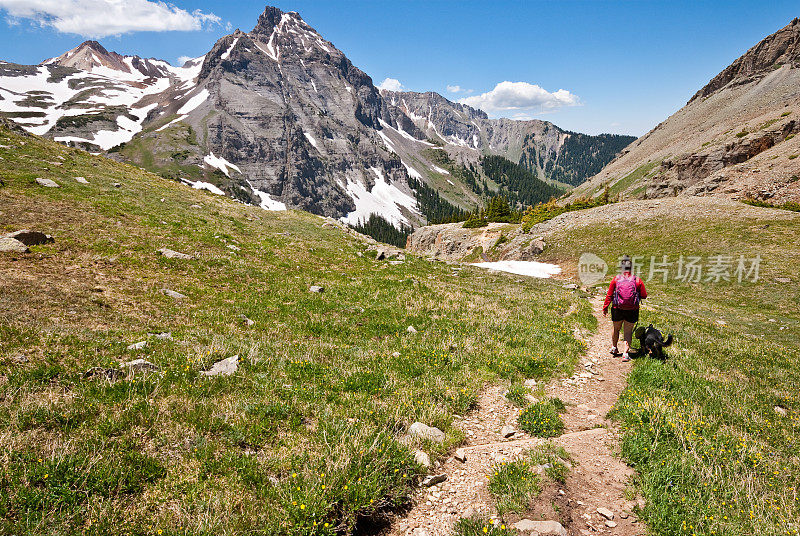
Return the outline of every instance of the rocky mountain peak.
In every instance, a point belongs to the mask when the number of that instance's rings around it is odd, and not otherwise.
[[[724,70],[693,96],[690,102],[698,98],[705,97],[731,84],[739,85],[760,79],[781,66],[800,67],[800,19],[795,18],[788,25],[762,40]]]
[[[259,18],[257,23],[251,33],[256,34],[270,35],[273,33],[274,29],[280,22],[285,13],[276,7],[271,6],[267,6],[262,14]]]
[[[85,70],[90,70],[95,67],[105,66],[114,69],[129,72],[129,67],[123,62],[123,57],[114,52],[110,52],[98,42],[93,40],[89,40],[84,42],[60,56],[46,60],[43,63],[75,68]]]

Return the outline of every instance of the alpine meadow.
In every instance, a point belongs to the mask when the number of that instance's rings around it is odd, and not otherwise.
[[[800,536],[800,249],[800,20],[784,0],[755,12],[743,3],[547,3],[279,2],[280,7],[209,1],[96,0],[0,2],[0,149],[0,535],[551,536]],[[642,40],[640,22],[663,18]]]

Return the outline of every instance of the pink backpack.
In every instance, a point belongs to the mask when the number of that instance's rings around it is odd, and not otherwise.
[[[637,285],[637,278],[632,275],[618,275],[616,279],[615,291],[613,297],[613,303],[616,308],[627,310],[636,309],[639,307],[640,297]]]

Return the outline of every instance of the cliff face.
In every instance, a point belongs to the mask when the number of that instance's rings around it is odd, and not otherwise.
[[[720,73],[692,97],[692,100],[705,97],[729,85],[740,85],[760,80],[772,71],[785,65],[795,68],[800,67],[800,19],[795,18],[790,24],[764,39]]]
[[[751,197],[779,201],[800,200],[800,162],[796,159],[800,151],[800,140],[796,136],[800,130],[800,22],[796,18],[789,25],[764,39],[725,69],[694,95],[687,105],[632,144],[616,159],[584,185],[575,190],[574,196],[599,194],[606,186],[625,197],[706,196],[710,195],[737,198]]]

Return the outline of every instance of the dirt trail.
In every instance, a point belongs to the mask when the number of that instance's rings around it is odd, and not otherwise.
[[[600,323],[597,333],[591,338],[587,354],[581,359],[577,372],[570,378],[553,382],[546,386],[547,396],[557,396],[567,404],[567,412],[562,416],[566,426],[565,434],[551,441],[567,449],[576,463],[564,484],[546,486],[525,518],[536,520],[559,520],[570,535],[609,534],[624,536],[645,535],[646,528],[631,511],[636,503],[625,498],[625,490],[633,470],[613,455],[618,450],[612,422],[605,419],[624,387],[631,365],[609,354],[611,323],[600,313],[601,301],[593,300],[593,306]],[[393,524],[389,536],[449,536],[457,519],[479,513],[491,518],[495,513],[486,487],[493,464],[513,459],[544,441],[519,431],[507,440],[500,435],[501,428],[507,424],[518,430],[516,420],[520,410],[505,400],[500,387],[492,385],[480,395],[477,409],[456,421],[456,425],[466,433],[466,442],[462,447],[467,454],[465,464],[449,457],[439,467],[431,469],[431,474],[447,474],[447,480],[441,484],[416,492],[412,509]],[[596,513],[599,506],[614,512],[613,520],[607,520]],[[513,524],[520,516],[506,516],[505,520]]]

